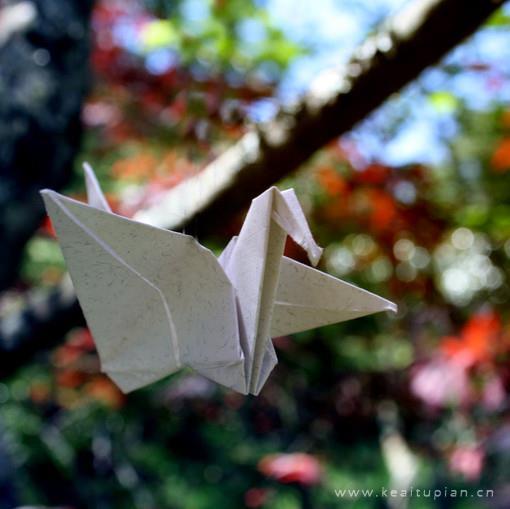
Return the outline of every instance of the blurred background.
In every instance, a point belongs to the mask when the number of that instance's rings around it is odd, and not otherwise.
[[[26,506],[80,508],[367,508],[510,508],[510,107],[510,9],[504,5],[486,20],[482,16],[473,34],[400,91],[397,86],[382,105],[347,132],[336,135],[305,163],[291,169],[277,185],[296,188],[318,243],[326,248],[320,269],[398,302],[398,315],[381,314],[274,340],[280,362],[259,397],[242,397],[186,370],[125,397],[100,371],[93,341],[68,284],[61,252],[36,190],[47,186],[84,200],[81,163],[90,161],[114,210],[129,217],[156,204],[185,179],[193,178],[257,124],[272,126],[284,111],[299,123],[299,98],[318,90],[317,76],[337,76],[366,37],[385,32],[389,19],[417,0],[122,0],[0,2],[0,256],[0,509]],[[203,216],[190,221],[184,229],[218,253],[243,222],[240,210],[213,227],[204,228]],[[380,489],[424,490],[423,496],[383,497]],[[286,254],[305,262],[304,252],[289,242]],[[244,204],[259,193],[238,189]],[[407,29],[405,15],[394,29]],[[366,496],[355,490],[375,490]]]

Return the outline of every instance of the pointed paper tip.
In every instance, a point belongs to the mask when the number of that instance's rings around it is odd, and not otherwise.
[[[390,301],[386,301],[387,303],[385,309],[386,311],[390,311],[395,314],[398,312],[398,305]]]
[[[82,165],[83,168],[86,173],[94,173],[91,164],[86,161],[84,161]]]
[[[92,184],[96,182],[97,178],[94,171],[92,167],[89,163],[85,161],[82,166],[83,168],[85,179],[87,184]]]
[[[314,243],[308,250],[308,256],[313,266],[316,267],[320,260],[322,256],[323,250],[324,249]]]
[[[89,163],[85,161],[83,165],[85,180],[86,191],[87,191],[88,204],[93,207],[107,212],[111,212],[111,209],[102,191],[98,181],[95,173],[92,167]]]
[[[45,202],[47,199],[51,199],[55,201],[56,201],[56,196],[59,194],[54,191],[50,189],[44,188],[46,189],[41,189],[39,192]]]
[[[97,179],[95,172],[91,165],[87,162],[85,161],[82,165],[84,173],[85,181],[87,186],[94,187],[99,185]]]
[[[316,267],[320,260],[322,256],[323,252],[323,248],[320,247],[310,235],[309,237],[302,242],[298,242],[305,251],[311,264]]]

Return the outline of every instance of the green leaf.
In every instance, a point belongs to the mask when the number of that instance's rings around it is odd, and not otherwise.
[[[179,39],[178,34],[170,20],[156,20],[150,22],[143,27],[141,34],[141,39],[144,50],[149,51],[161,48],[177,45]]]
[[[510,15],[502,10],[500,9],[492,16],[490,18],[486,25],[486,26],[493,27],[499,27],[506,26],[510,25]]]
[[[449,92],[445,91],[438,91],[429,95],[428,99],[432,107],[437,111],[441,113],[451,113],[458,109],[459,104],[459,100],[455,96]]]

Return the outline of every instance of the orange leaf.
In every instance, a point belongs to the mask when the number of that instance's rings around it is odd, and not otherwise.
[[[125,403],[125,397],[116,386],[105,377],[99,375],[86,385],[85,390],[90,396],[108,406],[114,408],[119,408]]]
[[[510,170],[510,138],[506,138],[501,140],[494,152],[491,159],[491,163],[492,169],[496,172],[505,172]]]
[[[451,360],[466,367],[489,361],[493,358],[501,331],[501,322],[499,316],[491,310],[487,312],[478,313],[470,318],[461,331],[459,337],[447,337],[443,338],[440,348],[443,353]]]
[[[355,180],[360,183],[367,184],[376,185],[383,184],[387,180],[390,175],[391,171],[385,166],[375,163],[368,166],[361,171],[354,174]]]
[[[343,178],[334,168],[328,167],[323,167],[318,170],[317,175],[317,179],[319,183],[326,192],[331,196],[338,197],[345,193],[348,189],[347,184]]]
[[[376,232],[381,232],[389,229],[396,218],[397,214],[396,206],[393,198],[388,194],[383,191],[376,189],[370,189],[368,195],[371,203],[370,226]]]

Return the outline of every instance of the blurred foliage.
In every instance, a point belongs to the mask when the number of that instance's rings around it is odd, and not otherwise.
[[[307,166],[281,185],[296,187],[319,243],[326,247],[322,269],[399,302],[399,316],[378,315],[274,340],[280,361],[260,397],[246,398],[223,389],[187,371],[124,397],[101,372],[88,330],[73,330],[63,345],[0,386],[1,447],[13,466],[12,482],[24,504],[104,508],[260,508],[337,507],[362,508],[396,507],[377,498],[338,498],[334,490],[411,486],[423,489],[495,489],[495,499],[449,498],[408,498],[402,506],[414,509],[483,507],[497,499],[501,507],[508,506],[510,422],[508,412],[510,333],[509,325],[510,217],[510,110],[495,100],[483,109],[472,108],[453,91],[443,87],[425,93],[428,107],[450,118],[457,128],[445,139],[447,155],[439,165],[412,164],[396,167],[363,153],[362,138],[336,140],[314,157]],[[276,28],[258,1],[146,2],[149,11],[136,2],[100,1],[93,18],[95,86],[82,114],[88,131],[82,156],[95,166],[114,209],[126,215],[159,199],[161,193],[195,173],[243,133],[251,114],[273,95],[282,70],[301,50]],[[28,246],[22,275],[28,288],[50,286],[63,277],[64,267],[50,224],[46,222]],[[406,100],[394,104],[382,137],[391,138],[406,121]],[[242,222],[235,217],[210,244],[218,252]],[[69,192],[83,198],[80,165]],[[289,242],[286,254],[305,262],[301,249]],[[448,70],[456,76],[473,71],[471,63]],[[504,12],[490,21],[492,25],[508,24]],[[489,80],[491,71],[481,63],[476,71]],[[5,306],[16,306],[15,294]]]

